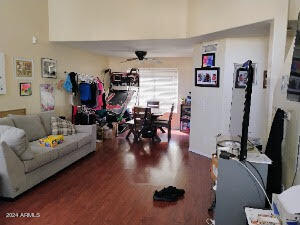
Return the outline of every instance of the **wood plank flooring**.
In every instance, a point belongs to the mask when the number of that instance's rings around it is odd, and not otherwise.
[[[212,197],[209,171],[210,159],[188,152],[189,136],[173,130],[171,140],[168,144],[166,134],[159,134],[163,142],[155,144],[146,139],[136,143],[131,140],[127,141],[124,136],[111,140],[107,140],[98,146],[98,151],[87,156],[23,194],[14,201],[0,200],[0,225],[20,224],[25,225],[108,225],[201,225],[206,224],[205,220],[209,216],[207,210],[209,208]],[[152,198],[155,190],[170,185],[185,189],[186,193],[184,198],[174,203],[154,202]],[[7,212],[16,213],[41,213],[39,218],[4,218]]]

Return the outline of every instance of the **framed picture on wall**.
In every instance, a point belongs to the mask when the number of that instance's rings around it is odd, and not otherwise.
[[[20,83],[20,96],[31,96],[32,94],[32,87],[31,82],[26,82],[28,83]]]
[[[19,79],[27,78],[28,79],[32,79],[33,77],[33,61],[32,59],[18,58],[14,58],[14,69],[15,77]]]
[[[239,68],[236,73],[235,86],[235,88],[245,88],[247,83],[248,72],[247,69],[243,68]]]
[[[219,67],[215,67],[213,68],[209,67],[207,68],[196,68],[195,71],[195,86],[206,87],[219,87],[219,83],[220,69]]]
[[[207,54],[202,54],[202,67],[214,67],[215,65],[215,53],[205,53]]]
[[[248,73],[247,75],[247,71],[244,67],[243,69],[243,64],[238,63],[234,63],[234,72],[233,81],[235,85],[235,88],[246,88],[247,79]],[[253,69],[253,86],[257,85],[257,75],[256,77],[257,71],[257,63],[253,63],[252,65]]]
[[[42,77],[45,78],[57,78],[56,65],[57,61],[52,59],[46,58],[42,58],[41,61],[41,67]]]

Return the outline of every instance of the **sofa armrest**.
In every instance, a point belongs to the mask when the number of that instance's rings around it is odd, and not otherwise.
[[[0,143],[0,195],[3,197],[13,198],[17,196],[17,192],[25,185],[26,181],[24,166],[24,165],[17,155],[10,148],[5,142],[1,142],[3,143]]]
[[[76,132],[81,133],[89,133],[91,135],[92,139],[91,143],[92,151],[96,151],[96,146],[97,134],[96,129],[97,131],[97,128],[95,124],[93,125],[75,125],[75,128]]]

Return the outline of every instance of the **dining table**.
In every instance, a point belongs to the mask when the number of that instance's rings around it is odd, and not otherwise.
[[[163,116],[163,114],[159,108],[151,108],[151,114],[152,124],[155,124],[155,122],[159,117]],[[154,140],[158,142],[162,141],[161,140],[157,133],[157,128],[155,128],[154,131]]]

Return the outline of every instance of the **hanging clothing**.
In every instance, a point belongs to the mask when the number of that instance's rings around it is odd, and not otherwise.
[[[91,88],[90,84],[82,82],[81,84],[80,82],[79,89],[80,95],[80,99],[82,103],[82,104],[86,105],[89,100],[90,102],[91,98]]]
[[[277,194],[281,193],[282,183],[282,163],[281,146],[283,138],[284,128],[284,111],[280,109],[278,109],[275,115],[272,125],[265,153],[272,161],[272,163],[269,167],[268,171],[267,188],[267,193],[270,199],[272,198],[272,193],[277,193]]]
[[[106,109],[106,104],[107,106],[106,101],[106,95],[104,91],[102,95],[102,100],[103,104],[102,109]]]
[[[63,86],[66,91],[68,92],[72,92],[72,85],[71,80],[69,74],[68,74],[65,81]]]
[[[76,73],[72,72],[70,73],[69,73],[71,84],[72,82],[72,92],[75,93],[75,96],[78,92],[78,85],[76,79]]]
[[[86,105],[90,108],[95,108],[93,107],[97,106],[97,98],[98,94],[97,91],[98,93],[97,84],[94,82],[90,84],[91,94],[91,98],[88,104]]]
[[[102,82],[98,81],[97,84],[97,104],[95,108],[95,110],[101,110],[103,106],[103,95],[102,97],[104,90]]]

